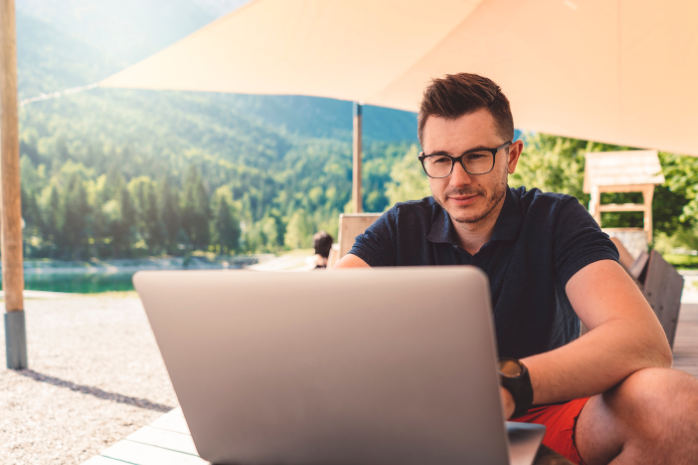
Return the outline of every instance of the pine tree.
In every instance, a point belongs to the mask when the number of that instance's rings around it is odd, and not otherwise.
[[[231,251],[235,251],[239,248],[240,230],[239,221],[235,218],[225,197],[221,196],[219,200],[214,219],[212,228],[213,244],[219,246],[222,253],[228,253]]]
[[[191,166],[187,172],[184,189],[184,193],[182,201],[182,227],[186,233],[195,249],[203,249],[207,248],[210,241],[209,221],[210,219],[210,209],[208,203],[208,197],[200,175],[195,166]]]
[[[198,249],[206,249],[211,241],[209,224],[212,216],[209,204],[209,198],[203,182],[202,178],[199,174],[197,178],[195,194],[197,219],[195,226],[195,243]]]
[[[128,252],[136,232],[136,209],[128,189],[122,187],[118,197],[118,215],[111,227],[113,235],[113,252],[115,257],[119,257],[123,251]]]
[[[164,244],[163,226],[160,219],[159,211],[154,182],[148,176],[142,176],[132,179],[129,183],[129,189],[136,211],[136,221],[137,233],[145,242],[150,254],[156,249],[163,248]]]
[[[159,219],[163,229],[163,243],[164,247],[169,253],[173,253],[178,250],[177,245],[177,240],[178,234],[181,228],[179,202],[177,192],[173,190],[168,176],[163,176],[159,184],[158,201],[159,209],[158,207]]]
[[[48,194],[48,199],[44,210],[43,233],[44,238],[50,242],[50,249],[49,256],[54,259],[58,247],[62,241],[60,236],[63,214],[58,190],[55,184],[51,184]]]
[[[145,203],[142,208],[145,240],[151,254],[156,250],[165,248],[165,228],[160,218],[155,186],[151,183],[146,185],[144,195]]]
[[[87,222],[90,209],[87,199],[87,194],[82,179],[75,175],[69,182],[67,187],[64,191],[64,200],[63,200],[65,220],[63,224],[62,232],[63,242],[72,258],[76,259],[80,259],[87,234]]]
[[[22,188],[21,193],[21,199],[22,217],[25,222],[25,235],[37,235],[41,234],[43,224],[38,203],[37,196],[32,192],[27,191],[26,189]]]
[[[103,204],[117,197],[124,183],[124,179],[118,166],[116,163],[112,163],[106,175],[106,179],[98,201]]]

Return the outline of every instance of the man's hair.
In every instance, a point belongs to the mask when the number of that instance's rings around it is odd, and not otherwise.
[[[329,253],[332,246],[333,240],[332,236],[325,231],[318,231],[313,237],[313,246],[315,250],[315,254],[318,254],[325,258],[329,257]]]
[[[426,121],[429,116],[442,117],[448,119],[455,119],[474,112],[484,108],[488,110],[494,119],[498,135],[509,142],[514,138],[514,124],[509,102],[507,98],[502,92],[499,86],[489,79],[476,74],[460,73],[440,78],[433,79],[430,85],[425,89],[419,111],[418,126],[418,136],[421,143],[423,139],[423,132]]]

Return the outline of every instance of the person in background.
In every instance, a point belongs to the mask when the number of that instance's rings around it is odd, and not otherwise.
[[[327,268],[328,258],[333,242],[333,237],[325,231],[320,230],[313,237],[313,246],[315,251],[314,260],[315,265],[314,269],[323,269]]]

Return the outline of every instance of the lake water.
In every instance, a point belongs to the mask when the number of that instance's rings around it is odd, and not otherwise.
[[[29,290],[35,290],[57,292],[80,293],[97,293],[109,291],[129,291],[134,290],[132,282],[132,277],[135,272],[99,272],[77,273],[29,273],[25,274],[25,288]]]
[[[212,259],[197,257],[190,257],[185,263],[182,257],[138,259],[129,259],[83,262],[73,262],[52,260],[29,260],[25,262],[25,289],[30,290],[83,294],[98,293],[110,291],[134,291],[132,277],[139,270],[225,269],[241,268],[251,264],[257,263],[260,256],[237,256],[232,259],[228,257]]]

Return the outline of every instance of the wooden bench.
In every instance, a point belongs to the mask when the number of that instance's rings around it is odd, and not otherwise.
[[[684,278],[676,271],[674,267],[664,260],[661,254],[654,250],[649,253],[643,252],[634,261],[619,239],[611,238],[618,249],[620,257],[619,261],[636,283],[658,318],[664,330],[671,348],[673,347],[681,304],[681,297],[684,285]]]

